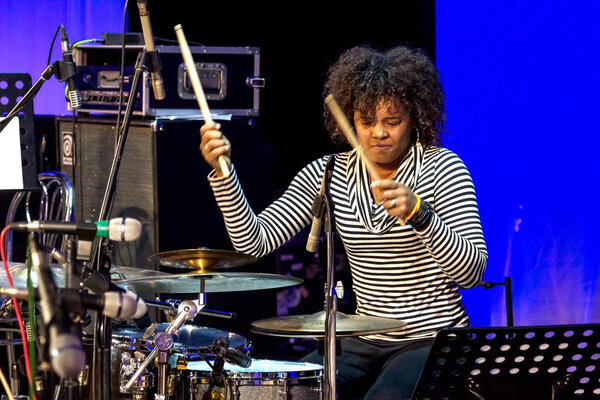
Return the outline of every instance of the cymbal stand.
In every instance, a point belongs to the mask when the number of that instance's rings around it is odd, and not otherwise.
[[[164,301],[147,299],[143,299],[147,306],[151,307],[155,307],[162,310],[166,314],[167,318],[174,317],[176,316],[178,312],[177,309],[182,300],[180,299],[171,299],[169,298]],[[197,314],[200,315],[228,319],[233,319],[237,317],[236,313],[203,308],[202,310],[198,310]]]
[[[159,362],[157,392],[155,395],[155,400],[162,400],[167,399],[167,363],[168,353],[173,345],[173,339],[172,335],[177,332],[186,320],[193,319],[204,304],[199,304],[199,301],[183,300],[179,306],[177,315],[164,332],[160,332],[155,336],[154,341],[155,348],[151,352],[144,360],[135,373],[125,385],[121,389],[122,393],[129,391],[153,360],[157,357]]]

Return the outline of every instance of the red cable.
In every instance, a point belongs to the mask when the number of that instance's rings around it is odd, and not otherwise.
[[[12,299],[21,335],[22,342],[27,376],[30,386],[33,387],[33,383],[31,374],[31,370],[29,360],[29,354],[27,344],[27,340],[26,333],[20,311],[18,305],[17,299],[14,296]],[[2,231],[0,235],[0,254],[3,264],[4,268],[10,288],[14,288],[13,282],[9,271],[7,262],[5,254],[5,236],[10,228],[8,225]],[[33,399],[35,400],[35,394]]]

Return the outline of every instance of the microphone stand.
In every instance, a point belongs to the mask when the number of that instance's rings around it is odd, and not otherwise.
[[[324,229],[327,241],[327,277],[325,287],[325,335],[324,364],[325,384],[324,388],[326,400],[336,400],[336,321],[337,309],[337,296],[334,281],[334,272],[335,268],[334,263],[334,233],[329,199],[328,195],[323,196],[325,202]]]
[[[57,297],[58,289],[51,271],[46,261],[45,253],[43,254],[35,238],[37,236],[31,232],[28,237],[28,243],[32,256],[33,262],[38,278],[38,288],[40,299],[40,307],[42,311],[42,318],[47,337],[47,341],[51,343],[50,325],[54,323],[53,312],[52,308],[63,307]],[[61,375],[59,384],[55,389],[55,394],[56,398],[65,398],[69,400],[79,400],[79,391],[80,387],[78,381],[72,377],[65,377]],[[73,322],[68,314],[72,311],[68,309],[63,309],[60,311],[68,315],[64,319],[69,322],[76,331],[80,333],[81,329],[78,322]],[[66,253],[72,255],[71,250]],[[75,311],[80,314],[80,309]]]
[[[76,248],[74,244],[74,240],[70,237],[66,237],[67,242],[65,254],[66,259],[65,268],[65,289],[78,289],[80,281],[74,271],[74,264],[76,256]],[[65,380],[61,379],[60,384],[64,389],[66,393],[63,394],[64,398],[71,400],[79,400],[80,386],[78,381],[74,379],[67,379]],[[76,310],[79,312],[82,310]]]
[[[107,219],[113,204],[116,190],[116,180],[124,150],[136,98],[143,72],[148,71],[151,60],[144,49],[138,55],[135,66],[135,71],[131,86],[123,120],[118,132],[115,151],[98,219],[103,220]],[[93,370],[92,379],[94,390],[94,399],[99,400],[110,398],[111,392],[111,348],[112,332],[109,317],[97,315],[95,326],[93,358]],[[92,269],[100,271],[103,264],[102,259],[110,264],[108,256],[110,250],[109,239],[101,239],[92,254],[93,265]]]
[[[307,245],[307,251],[316,251],[316,245],[311,237],[315,224],[315,220],[323,220],[327,243],[327,274],[325,286],[324,327],[325,332],[324,343],[324,374],[325,378],[324,393],[324,399],[329,400],[336,400],[336,392],[335,376],[336,368],[335,362],[336,354],[336,324],[337,302],[336,289],[334,285],[334,235],[333,211],[331,205],[329,194],[329,183],[332,177],[335,160],[335,155],[331,155],[326,165],[323,175],[320,191],[314,201],[312,206],[312,210],[314,215],[313,224]],[[318,231],[313,234],[318,235]]]
[[[19,111],[23,109],[27,104],[32,101],[39,91],[44,83],[54,75],[58,81],[63,82],[71,78],[75,75],[75,71],[74,66],[60,59],[53,64],[48,65],[34,85],[30,88],[15,106],[0,123],[0,133],[8,125],[11,119],[17,115]]]

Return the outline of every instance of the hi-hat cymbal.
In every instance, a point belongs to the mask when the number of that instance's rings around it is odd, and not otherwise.
[[[314,314],[293,316],[285,316],[265,319],[253,322],[251,331],[257,333],[274,336],[322,338],[325,336],[325,312],[321,311]],[[356,336],[390,332],[402,329],[407,323],[399,320],[386,318],[358,315],[347,315],[336,311],[336,336]]]
[[[165,266],[179,268],[191,269],[204,271],[228,268],[255,263],[257,258],[249,255],[233,251],[221,250],[202,249],[187,249],[162,252],[149,257],[149,261]]]
[[[299,278],[282,275],[262,273],[245,273],[194,272],[185,274],[173,274],[157,275],[150,277],[141,277],[132,279],[118,280],[112,281],[118,286],[135,292],[144,291],[153,291],[157,293],[197,293],[201,292],[201,282],[204,281],[204,293],[213,293],[276,289],[300,284],[304,281]]]

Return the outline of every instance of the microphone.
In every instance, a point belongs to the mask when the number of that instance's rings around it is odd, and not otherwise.
[[[81,326],[72,322],[68,312],[63,310],[51,270],[43,261],[33,233],[28,235],[28,243],[31,250],[31,259],[38,276],[38,282],[39,304],[43,323],[47,327],[49,347],[49,352],[52,368],[59,377],[66,379],[75,379],[83,368],[85,363],[85,354],[83,350],[81,339]]]
[[[79,263],[75,263],[74,266],[76,275],[80,277],[84,286],[96,293],[113,292],[118,292],[133,299],[136,308],[134,313],[130,318],[134,320],[139,329],[144,330],[152,324],[152,322],[147,312],[147,306],[146,301],[133,292],[122,288],[111,282],[108,276],[100,272],[87,267]],[[63,253],[59,250],[54,248],[50,249],[42,246],[55,260],[64,265],[67,261]],[[3,292],[0,289],[0,294]]]
[[[75,272],[81,279],[84,286],[96,293],[115,292],[120,292],[134,300],[136,304],[136,309],[131,318],[141,330],[144,330],[151,325],[151,321],[147,311],[147,306],[144,300],[132,291],[122,288],[111,282],[109,277],[101,272],[94,270],[79,263],[75,263],[74,266]]]
[[[85,222],[57,221],[45,221],[17,222],[9,224],[10,228],[15,230],[31,232],[48,233],[74,234],[88,239],[97,236],[109,239],[115,241],[132,241],[138,239],[141,235],[142,226],[140,221],[132,218],[114,218],[109,221]]]
[[[68,315],[65,313],[60,319],[50,325],[49,332],[49,339],[50,345],[49,350],[52,368],[59,377],[66,379],[76,379],[85,366],[85,354],[83,350],[80,335],[74,333],[66,327],[72,322],[67,321]]]
[[[79,91],[76,82],[76,69],[68,39],[66,31],[62,25],[60,26],[61,34],[61,44],[63,60],[63,65],[65,69],[61,69],[60,73],[61,77],[61,80],[66,80],[68,89],[68,95],[70,102],[71,109],[80,109],[82,104]]]
[[[334,161],[334,156],[331,155],[327,163],[324,173],[319,194],[315,198],[312,205],[313,217],[311,229],[308,238],[306,246],[306,250],[310,252],[315,252],[318,247],[318,242],[322,224],[323,214],[326,208],[325,205],[326,200],[325,197],[327,189],[327,181],[331,178]]]
[[[230,363],[245,368],[249,367],[252,363],[251,357],[243,353],[239,350],[233,348],[229,348],[229,340],[224,337],[215,339],[213,343],[210,347],[210,351],[218,358],[221,358]]]
[[[136,300],[127,293],[116,291],[110,291],[99,295],[87,293],[81,293],[74,289],[57,289],[56,295],[63,309],[72,310],[79,308],[95,310],[110,318],[116,318],[124,320],[132,318],[138,313]],[[28,289],[6,288],[0,288],[0,295],[26,300],[28,299]],[[35,297],[36,301],[40,299],[39,293],[36,289]]]
[[[163,100],[165,97],[165,90],[161,74],[160,73],[162,67],[158,52],[155,48],[148,8],[146,0],[137,0],[144,39],[146,52],[151,59],[149,70],[151,73],[151,78],[155,100]]]

